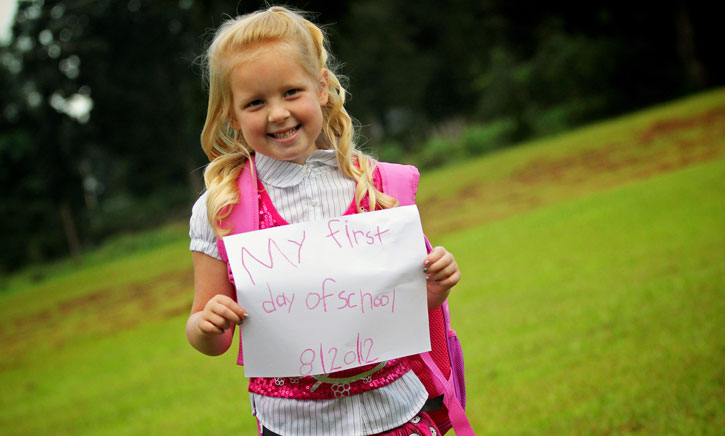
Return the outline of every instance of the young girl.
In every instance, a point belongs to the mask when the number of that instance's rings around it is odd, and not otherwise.
[[[208,113],[202,135],[202,146],[211,162],[204,173],[207,190],[194,205],[191,221],[191,249],[193,253],[195,296],[185,332],[191,345],[204,354],[219,355],[227,351],[232,342],[235,325],[242,325],[249,313],[237,304],[234,285],[229,281],[222,243],[217,239],[230,232],[224,222],[240,199],[237,181],[244,167],[253,172],[259,185],[260,228],[329,218],[341,215],[398,206],[397,200],[381,191],[375,161],[354,147],[352,122],[344,107],[345,91],[332,68],[323,31],[297,13],[281,7],[274,7],[227,21],[219,28],[207,52],[209,91]],[[260,434],[302,435],[389,435],[438,434],[434,424],[423,409],[427,399],[426,390],[405,358],[386,362],[370,374],[372,365],[329,375],[328,380],[342,375],[350,384],[343,397],[329,386],[309,389],[321,377],[283,378],[251,378],[249,388],[253,412],[260,424]],[[420,268],[427,279],[427,297],[429,309],[440,307],[461,275],[453,256],[442,247],[435,247],[429,253]]]

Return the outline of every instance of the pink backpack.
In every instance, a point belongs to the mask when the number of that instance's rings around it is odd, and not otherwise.
[[[432,410],[427,411],[443,434],[453,427],[457,436],[471,436],[475,435],[464,412],[466,399],[463,356],[460,344],[456,333],[450,326],[450,318],[447,301],[440,308],[429,312],[429,321],[432,351],[409,357],[413,369],[428,391],[430,400],[425,405],[433,405]],[[259,207],[255,180],[252,175],[248,162],[239,177],[240,201],[232,210],[231,214],[225,221],[231,225],[233,234],[259,229]],[[382,183],[382,191],[398,200],[401,206],[414,204],[419,178],[419,171],[414,166],[378,162],[376,167],[379,172]],[[241,342],[238,363],[243,364]],[[426,244],[429,251],[433,248],[426,238]],[[220,251],[224,251],[223,243],[218,243]],[[221,256],[225,258],[225,251]]]
[[[466,400],[463,353],[457,334],[451,327],[447,300],[440,308],[429,312],[429,323],[432,351],[410,357],[411,365],[429,392],[429,398],[433,400],[442,397],[442,406],[440,410],[428,412],[441,432],[445,433],[452,427],[458,436],[475,435],[464,412]],[[378,162],[377,167],[380,173],[383,192],[396,198],[401,206],[414,205],[419,177],[419,171],[414,166]],[[428,250],[432,249],[429,240],[425,239]]]

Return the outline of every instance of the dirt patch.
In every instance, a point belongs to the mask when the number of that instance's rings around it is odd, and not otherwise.
[[[107,307],[134,304],[143,306],[149,315],[153,314],[164,296],[169,297],[169,293],[174,294],[188,291],[189,287],[193,282],[193,271],[189,269],[184,271],[162,274],[156,277],[152,281],[135,283],[125,287],[109,287],[78,297],[62,301],[57,304],[58,311],[65,315],[70,315],[74,312],[81,312],[89,308],[100,309]]]
[[[659,120],[653,123],[641,133],[634,135],[632,141],[612,143],[598,149],[588,149],[572,155],[556,158],[541,157],[525,163],[510,175],[511,182],[532,185],[546,183],[563,183],[574,182],[579,183],[603,173],[613,175],[624,170],[634,169],[645,170],[636,172],[640,177],[673,170],[689,165],[717,158],[722,154],[723,150],[716,147],[716,138],[722,139],[725,132],[725,107],[719,107],[702,114],[688,118],[674,118]],[[664,138],[668,140],[657,148],[656,141]],[[623,174],[622,182],[633,178]]]
[[[533,185],[543,183],[563,183],[571,181],[581,182],[583,174],[588,174],[610,172],[635,165],[641,162],[637,157],[621,156],[622,145],[613,144],[599,149],[587,150],[574,155],[554,159],[548,158],[541,158],[528,162],[510,176],[511,181],[528,185]],[[573,178],[574,174],[580,176]]]
[[[434,238],[441,234],[501,219],[545,205],[609,188],[635,180],[642,179],[721,157],[725,151],[725,106],[719,106],[706,112],[688,117],[675,117],[658,119],[638,130],[622,133],[610,142],[595,148],[583,143],[579,151],[563,156],[546,156],[547,149],[542,148],[539,156],[522,163],[507,176],[484,183],[474,180],[467,183],[456,192],[445,195],[429,197],[419,204],[423,221],[429,236]]]
[[[22,360],[29,348],[39,345],[44,348],[57,349],[72,341],[81,339],[85,337],[111,335],[133,328],[151,319],[164,319],[174,317],[190,310],[193,293],[193,269],[164,273],[151,280],[123,286],[108,286],[80,296],[59,301],[54,307],[7,321],[0,326],[0,342],[9,361],[0,360],[0,367],[13,366]]]
[[[666,137],[678,132],[685,130],[689,130],[700,127],[710,128],[719,125],[720,127],[725,119],[725,106],[721,107],[717,107],[709,111],[702,114],[687,118],[671,118],[655,122],[644,132],[639,136],[639,143],[643,144],[647,144],[661,137]]]

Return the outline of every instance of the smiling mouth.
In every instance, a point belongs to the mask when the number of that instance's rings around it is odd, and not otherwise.
[[[270,136],[276,139],[284,139],[288,138],[294,134],[296,132],[297,132],[300,126],[296,126],[292,128],[283,132],[271,133],[267,135]]]

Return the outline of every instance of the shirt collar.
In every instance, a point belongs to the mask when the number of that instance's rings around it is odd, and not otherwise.
[[[257,175],[264,183],[280,188],[285,188],[299,185],[307,174],[312,170],[326,166],[334,168],[338,167],[335,150],[315,150],[307,159],[304,165],[297,164],[289,161],[278,160],[259,153],[255,153],[255,163]]]

